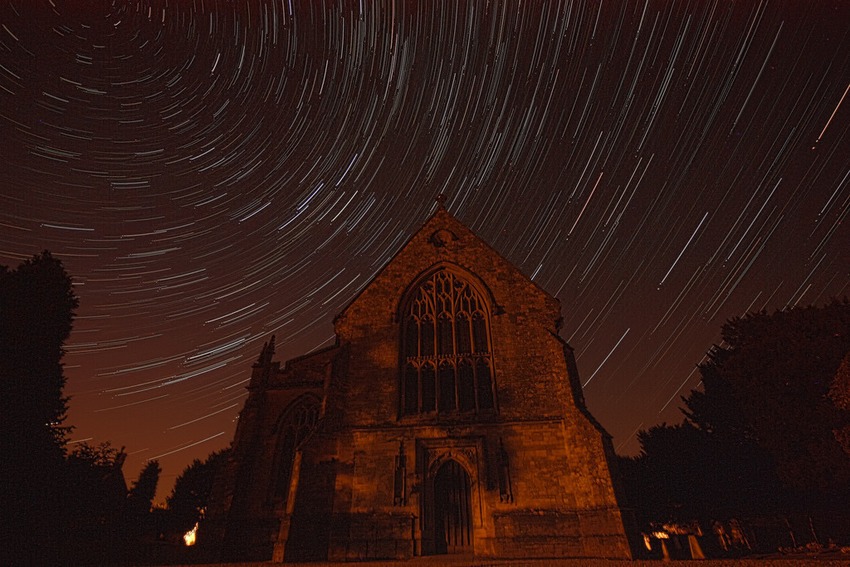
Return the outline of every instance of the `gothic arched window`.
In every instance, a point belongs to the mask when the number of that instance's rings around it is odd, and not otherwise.
[[[296,403],[295,407],[290,409],[280,424],[276,462],[276,470],[273,487],[273,498],[285,505],[288,498],[296,452],[302,443],[316,427],[319,415],[319,405],[318,400],[310,398]]]
[[[456,413],[476,413],[495,409],[495,404],[491,341],[488,304],[483,295],[459,274],[444,269],[436,272],[411,291],[402,314],[401,410],[404,416],[436,412],[441,414]]]

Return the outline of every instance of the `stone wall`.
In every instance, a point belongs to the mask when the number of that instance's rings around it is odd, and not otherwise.
[[[249,541],[250,553],[269,553],[273,543],[275,560],[327,560],[402,559],[436,551],[435,480],[444,463],[455,461],[469,482],[470,525],[476,557],[631,557],[609,465],[610,439],[585,408],[571,351],[557,334],[561,315],[558,303],[441,208],[336,319],[337,346],[289,362],[283,370],[255,370],[254,385],[238,429],[230,480],[234,502],[226,516],[230,532]],[[437,268],[461,273],[490,303],[489,318],[497,409],[478,414],[400,415],[400,310],[406,293]],[[291,485],[294,498],[284,508],[271,497],[280,453],[280,423],[293,403],[305,396],[321,398],[322,412],[318,430],[302,446],[298,456],[299,470]],[[262,358],[270,369],[270,358],[265,350]]]

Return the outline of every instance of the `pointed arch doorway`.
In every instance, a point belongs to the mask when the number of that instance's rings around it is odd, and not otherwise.
[[[465,469],[456,460],[448,459],[438,470],[434,478],[434,489],[433,493],[434,503],[434,553],[439,554],[471,554],[473,550],[473,531],[471,509],[471,485],[470,478]]]

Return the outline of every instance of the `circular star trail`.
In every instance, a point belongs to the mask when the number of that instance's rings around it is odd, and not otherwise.
[[[0,17],[0,262],[12,266],[45,248],[64,261],[81,302],[65,359],[74,439],[126,445],[130,479],[147,459],[161,460],[165,490],[186,464],[230,443],[251,367],[265,339],[276,333],[279,359],[296,357],[333,340],[332,320],[435,209],[434,196],[443,192],[449,210],[563,304],[563,337],[575,347],[588,405],[624,454],[637,451],[636,429],[680,419],[678,397],[699,386],[698,364],[727,319],[748,312],[827,302],[850,288],[850,4],[842,0],[738,2],[698,0],[499,2],[469,1],[119,1],[3,0]]]

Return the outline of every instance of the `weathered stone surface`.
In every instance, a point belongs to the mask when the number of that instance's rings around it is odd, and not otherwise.
[[[225,559],[244,557],[290,561],[392,559],[451,552],[487,557],[632,557],[610,467],[610,438],[585,409],[571,348],[559,338],[560,304],[441,208],[335,320],[336,346],[288,361],[282,369],[272,359],[274,344],[267,346],[254,367],[247,400],[236,433],[232,460],[216,487],[207,525]],[[448,311],[420,316],[412,305],[421,299],[423,305],[457,305]],[[461,377],[462,365],[475,366],[475,379]],[[439,371],[430,383],[427,370],[432,363]],[[405,365],[419,369],[405,382]]]

